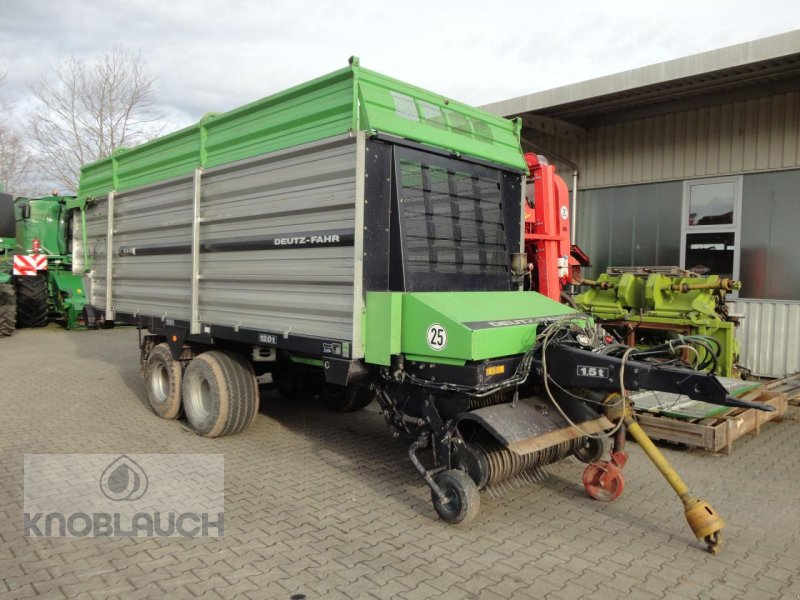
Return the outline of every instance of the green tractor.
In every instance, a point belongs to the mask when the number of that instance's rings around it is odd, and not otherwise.
[[[15,200],[8,194],[1,194],[0,199],[0,301],[0,336],[10,336],[16,327],[40,327],[46,325],[50,318],[63,320],[68,330],[79,326],[86,299],[81,277],[72,273],[71,212],[66,203],[73,197],[55,195],[38,198],[19,197]]]
[[[12,195],[0,192],[0,337],[10,336],[14,331],[16,320],[16,295],[14,286],[11,280],[11,262],[15,246],[16,228]]]

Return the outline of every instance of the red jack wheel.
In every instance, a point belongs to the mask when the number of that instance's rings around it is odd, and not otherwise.
[[[585,470],[583,476],[583,482],[585,490],[590,497],[596,500],[608,502],[614,501],[620,497],[624,488],[624,478],[619,468],[614,464],[608,461],[597,461],[588,465]]]

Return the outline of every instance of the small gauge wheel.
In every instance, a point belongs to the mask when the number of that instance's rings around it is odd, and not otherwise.
[[[465,524],[473,520],[480,510],[480,494],[477,486],[467,473],[460,470],[452,469],[443,472],[435,476],[434,481],[445,494],[445,500],[440,499],[432,490],[432,499],[435,510],[443,520],[451,524]]]
[[[624,489],[624,478],[619,468],[615,465],[607,461],[597,461],[588,465],[585,470],[583,476],[583,482],[585,490],[590,497],[596,500],[607,502],[612,502],[618,499],[621,495]]]

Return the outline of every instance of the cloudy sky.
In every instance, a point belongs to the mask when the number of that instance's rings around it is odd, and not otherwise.
[[[159,101],[175,126],[193,123],[205,112],[226,110],[347,65],[349,55],[359,55],[363,66],[477,105],[800,28],[799,0],[729,0],[615,1],[415,0],[389,2],[305,0],[279,2],[275,0],[0,0],[0,71],[8,74],[2,94],[23,113],[29,101],[28,83],[49,64],[71,54],[90,60],[114,44],[140,52],[152,73],[158,77]]]

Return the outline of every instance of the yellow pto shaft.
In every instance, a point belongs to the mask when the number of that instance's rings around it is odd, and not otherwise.
[[[626,412],[624,418],[624,424],[631,435],[661,473],[682,501],[684,506],[686,520],[697,538],[705,541],[709,552],[715,554],[719,551],[722,541],[721,531],[724,526],[724,521],[713,509],[708,502],[690,495],[689,488],[637,422]]]

